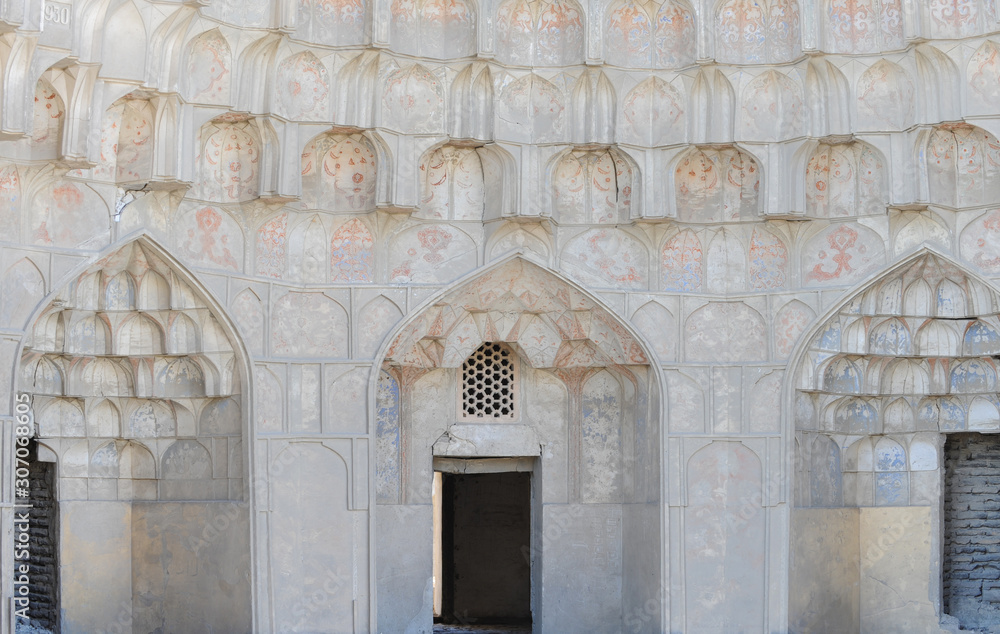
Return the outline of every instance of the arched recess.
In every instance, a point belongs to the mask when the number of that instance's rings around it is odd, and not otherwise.
[[[602,147],[585,146],[567,149],[550,160],[547,176],[553,203],[554,215],[562,224],[615,224],[628,221],[640,215],[632,206],[638,207],[639,198],[637,190],[640,180],[637,166],[631,158],[616,147]]]
[[[445,461],[498,457],[518,459],[532,474],[531,602],[535,627],[548,631],[617,631],[624,628],[630,614],[649,615],[641,623],[651,631],[662,631],[664,532],[660,478],[662,377],[651,348],[626,323],[579,286],[521,255],[512,255],[460,281],[415,310],[382,345],[370,383],[370,431],[374,438],[375,578],[378,630],[401,631],[409,621],[430,628],[433,608],[422,600],[432,574],[431,513],[433,472]],[[466,419],[460,406],[463,364],[483,343],[494,342],[509,351],[518,369],[512,419]],[[588,551],[608,554],[597,559],[577,557],[573,542],[588,543]],[[427,535],[426,543],[414,542],[414,535]],[[567,539],[551,539],[556,530]]]
[[[427,219],[464,220],[490,220],[512,215],[512,205],[514,198],[513,160],[510,154],[495,144],[484,144],[477,142],[452,142],[432,147],[423,154],[418,167],[419,187],[421,195],[419,208],[414,217]]]
[[[62,600],[61,627],[65,630],[96,631],[107,625],[110,604],[128,622],[160,622],[171,631],[190,631],[209,626],[224,631],[251,631],[251,548],[248,427],[249,358],[232,322],[203,286],[155,241],[142,236],[114,248],[82,270],[43,304],[30,323],[20,355],[17,390],[32,397],[36,436],[57,464],[59,591]],[[160,605],[180,600],[187,609],[161,611]]]
[[[821,622],[823,628],[841,631],[884,631],[892,626],[920,632],[942,617],[942,550],[947,548],[942,511],[946,435],[953,432],[1000,432],[994,354],[1000,350],[1000,293],[987,282],[934,250],[925,248],[850,292],[802,337],[790,362],[785,392],[785,421],[793,464],[794,509],[791,516],[790,625],[796,632]],[[904,610],[896,601],[905,594],[909,598]]]

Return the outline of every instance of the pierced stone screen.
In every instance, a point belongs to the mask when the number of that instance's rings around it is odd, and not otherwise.
[[[498,343],[485,343],[464,362],[462,373],[463,380],[462,407],[463,417],[469,419],[498,418],[511,419],[515,417],[515,365],[513,356],[507,348]]]

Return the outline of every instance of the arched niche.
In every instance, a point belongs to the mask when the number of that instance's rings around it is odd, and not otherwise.
[[[902,9],[900,0],[862,0],[846,3],[833,0],[826,0],[821,3],[818,11],[821,21],[822,50],[832,53],[855,54],[870,54],[900,49],[905,45]]]
[[[553,215],[562,224],[616,224],[627,222],[640,214],[632,207],[638,207],[637,191],[640,180],[637,165],[625,154],[615,147],[594,149],[588,148],[570,149],[556,156],[551,162],[548,175],[553,204]]]
[[[1000,140],[987,131],[978,127],[962,123],[939,125],[921,137],[922,145],[919,149],[925,170],[929,202],[955,208],[972,207],[990,204],[1000,195]]]
[[[693,63],[697,54],[695,13],[685,0],[666,0],[661,3],[641,3],[630,0],[620,0],[609,6],[605,30],[606,61],[610,64],[630,68],[657,69],[685,67]]]
[[[347,131],[342,132],[330,131],[318,136],[309,142],[303,151],[301,159],[302,194],[303,204],[306,209],[319,209],[341,212],[364,212],[373,210],[376,204],[378,159],[376,147],[365,134]]]
[[[434,0],[415,2],[404,0],[393,0],[391,8],[390,37],[394,50],[405,54],[438,59],[449,59],[474,55],[476,48],[477,5],[473,1],[459,0],[445,4]]]
[[[431,149],[424,153],[417,170],[420,180],[420,203],[414,217],[432,220],[491,220],[510,215],[514,196],[512,179],[513,159],[507,152],[493,144],[484,145],[474,142],[451,142]]]
[[[658,563],[663,554],[660,536],[660,376],[651,351],[632,329],[587,292],[553,272],[520,256],[511,256],[446,289],[401,323],[376,357],[378,364],[370,383],[375,449],[376,576],[378,629],[397,630],[413,617],[431,627],[432,606],[421,602],[426,581],[431,575],[431,505],[433,475],[443,461],[514,457],[531,472],[534,501],[531,585],[536,626],[555,631],[619,630],[627,614],[655,603],[660,575]],[[505,350],[514,367],[513,410],[495,418],[467,416],[462,406],[467,363],[484,345]],[[610,554],[599,561],[580,561],[569,544],[578,540]],[[555,531],[560,518],[572,518],[573,539],[541,542],[545,530]],[[584,598],[584,610],[564,610],[558,606],[565,592]],[[650,565],[641,573],[620,563],[640,554]],[[660,623],[658,609],[649,622]],[[413,537],[427,534],[426,544]],[[628,529],[640,521],[643,530]]]
[[[108,251],[52,295],[31,321],[22,350],[17,388],[34,399],[38,440],[50,449],[58,468],[55,486],[60,538],[57,543],[63,627],[92,632],[107,625],[107,613],[88,607],[113,604],[131,620],[163,619],[150,606],[171,596],[183,595],[192,612],[168,614],[167,629],[185,632],[209,624],[226,631],[248,631],[251,627],[249,484],[242,450],[248,429],[244,397],[249,384],[248,359],[232,324],[204,287],[161,247],[145,236]],[[153,602],[133,596],[134,587],[143,587]],[[96,550],[88,546],[96,540],[114,547]]]
[[[942,618],[941,588],[943,571],[945,458],[943,454],[947,433],[977,431],[1000,432],[1000,417],[996,405],[996,369],[990,339],[1000,323],[1000,294],[990,284],[944,256],[925,248],[851,291],[802,336],[789,365],[786,389],[786,426],[794,440],[793,467],[794,508],[791,517],[791,547],[796,556],[790,570],[790,623],[807,627],[823,610],[816,605],[848,606],[823,627],[882,630],[889,625],[877,605],[905,587],[916,596],[900,628],[919,629]],[[872,600],[852,599],[859,586]]]
[[[836,138],[831,138],[814,145],[805,166],[805,202],[807,215],[813,217],[830,218],[884,214],[888,198],[888,188],[889,176],[886,167],[887,162],[881,152],[871,145],[861,141],[844,142]]]
[[[151,101],[140,93],[133,93],[115,102],[104,114],[101,127],[101,148],[98,165],[92,170],[93,178],[120,183],[133,183],[147,181],[152,177],[154,157],[154,131],[156,120],[156,110]]]
[[[795,0],[723,0],[715,3],[714,16],[715,58],[722,63],[744,64],[789,62],[801,54],[800,18],[799,3]]]
[[[672,175],[677,220],[684,222],[711,223],[753,220],[760,216],[760,197],[763,178],[760,165],[753,155],[735,145],[702,147],[694,146],[680,155],[673,164]]]
[[[505,63],[522,66],[563,66],[580,63],[584,61],[586,31],[585,20],[586,12],[576,0],[505,0],[497,4],[496,17],[497,59]]]
[[[227,203],[248,201],[258,197],[261,192],[264,171],[267,161],[266,144],[262,138],[261,129],[250,116],[236,114],[219,117],[203,126],[199,133],[197,163],[194,186],[191,191],[191,197],[207,201]]]

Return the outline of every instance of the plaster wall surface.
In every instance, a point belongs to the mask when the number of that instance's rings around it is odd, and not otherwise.
[[[789,596],[790,630],[795,632],[856,631],[860,623],[860,509],[837,509],[814,508],[793,510],[791,526],[792,543],[790,550],[790,592]]]
[[[860,569],[860,632],[946,632],[939,624],[940,619],[936,613],[936,596],[928,571],[940,565],[930,547],[932,539],[932,515],[930,509],[918,507],[861,509],[859,516],[859,532],[862,557]]]
[[[615,631],[783,631],[849,605],[836,617],[873,632],[912,624],[902,605],[932,629],[941,620],[940,507],[943,435],[957,431],[1000,431],[996,357],[1000,353],[1000,15],[989,1],[13,0],[0,6],[0,630],[11,626],[16,394],[33,397],[34,428],[47,458],[58,466],[62,619],[66,631],[94,631],[123,619],[139,631],[188,622],[174,601],[197,601],[191,612],[241,632],[429,630],[431,597],[430,483],[434,455],[531,458],[540,507],[532,510],[538,540],[557,522],[532,586],[542,631],[562,632],[585,618]],[[478,425],[458,417],[460,365],[483,342],[504,342],[521,366],[522,418]],[[206,522],[234,511],[196,598],[178,585],[169,549],[152,535],[203,536]],[[903,517],[929,528],[911,531],[865,571],[866,546]],[[831,563],[829,545],[857,530],[857,558]],[[556,584],[592,582],[586,604]],[[822,569],[852,585],[800,583]],[[189,544],[175,556],[201,572]]]

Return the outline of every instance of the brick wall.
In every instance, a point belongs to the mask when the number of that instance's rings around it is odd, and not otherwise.
[[[943,590],[944,611],[959,618],[964,626],[979,627],[995,624],[1000,616],[1000,436],[970,433],[948,435],[945,447]]]
[[[54,487],[55,463],[37,461],[37,444],[32,442],[31,446],[29,479],[30,483],[31,522],[30,535],[30,577],[29,592],[31,625],[53,632],[58,632],[58,611],[57,590],[58,586],[57,541],[57,513]]]

